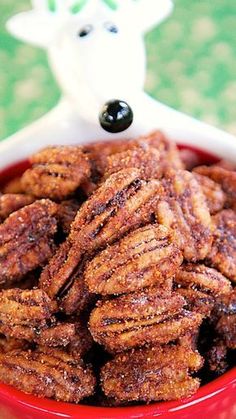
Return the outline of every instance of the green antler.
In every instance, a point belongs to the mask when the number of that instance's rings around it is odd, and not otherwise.
[[[117,10],[118,9],[118,5],[116,1],[114,0],[102,0],[109,8],[113,10]]]
[[[57,9],[57,7],[56,0],[48,0],[48,8],[51,12],[55,12]]]
[[[89,0],[77,0],[71,5],[69,9],[72,14],[76,14],[79,13]],[[58,3],[57,5],[58,0],[47,0],[48,8],[49,11],[53,13],[57,12],[58,8]],[[116,0],[101,0],[106,6],[113,10],[117,10],[118,9],[118,5]]]
[[[78,0],[80,1],[76,1],[75,4],[73,4],[70,8],[70,10],[72,14],[76,14],[80,12],[83,7],[84,7],[88,0]]]

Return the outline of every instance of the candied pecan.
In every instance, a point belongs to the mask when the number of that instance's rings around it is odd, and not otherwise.
[[[0,222],[2,222],[12,213],[30,204],[35,200],[32,196],[23,194],[0,194]]]
[[[113,242],[129,231],[140,226],[142,224],[150,222],[157,202],[162,193],[162,186],[158,180],[153,180],[147,181],[143,180],[140,171],[136,169],[125,169],[110,176],[92,196],[83,204],[74,221],[71,227],[70,239],[72,243],[79,242],[81,247],[87,251],[91,251]]]
[[[161,163],[164,168],[183,169],[183,164],[181,160],[179,152],[175,143],[167,138],[162,132],[158,131],[151,132],[151,134],[137,138],[137,143],[145,148],[148,145],[155,148],[159,151]]]
[[[219,165],[214,165],[210,166],[200,166],[195,168],[194,170],[195,172],[208,177],[214,181],[221,185],[221,187],[227,196],[227,201],[229,205],[233,205],[235,203],[236,197],[236,172],[232,171],[233,170],[228,170],[222,167],[219,167]]]
[[[194,289],[190,288],[180,288],[176,291],[183,297],[184,297],[187,303],[187,309],[191,311],[194,311],[201,314],[204,317],[209,317],[213,309],[215,301],[213,297],[212,296]]]
[[[213,237],[213,243],[212,248],[210,252],[207,256],[207,263],[216,268],[232,281],[236,283],[236,213],[231,209],[221,211],[212,218],[215,225],[215,229]]]
[[[22,184],[25,191],[39,198],[43,197],[52,199],[61,200],[73,194],[83,181],[87,179],[90,175],[90,165],[86,156],[80,147],[70,146],[60,146],[56,147],[49,147],[40,151],[31,157],[30,161],[33,166],[24,173],[22,177]]]
[[[216,269],[210,268],[202,264],[185,263],[181,266],[177,272],[175,276],[175,282],[180,285],[184,287],[190,287],[197,290],[208,293],[213,297],[217,297],[221,295],[228,294],[232,289],[230,281],[226,278],[219,272]]]
[[[218,334],[218,338],[223,341],[228,348],[232,349],[236,349],[236,290],[234,289],[231,293],[223,296],[218,300],[215,306],[212,318],[212,322],[214,323],[216,331]]]
[[[55,255],[51,259],[48,265],[43,270],[39,280],[39,287],[46,291],[51,298],[56,298],[60,300],[60,309],[65,311],[67,314],[71,314],[76,311],[77,314],[85,308],[90,301],[90,294],[84,281],[83,274],[84,263],[81,261],[74,265],[73,264],[74,270],[71,270],[71,264],[75,258],[77,262],[77,255],[76,250],[72,248],[68,239],[59,248]],[[59,273],[67,263],[68,274],[65,272],[64,276]]]
[[[39,348],[34,351],[30,350],[26,351],[12,351],[6,354],[0,353],[0,380],[5,383],[14,386],[22,391],[33,394],[39,397],[45,397],[63,401],[77,403],[85,397],[93,394],[95,385],[95,379],[89,366],[84,366],[82,362],[74,358],[67,353],[57,349],[51,349],[47,348]]]
[[[69,353],[75,356],[82,356],[90,350],[92,346],[93,342],[93,340],[90,332],[87,326],[87,321],[86,323],[83,316],[83,320],[82,318],[77,318],[74,320],[75,328],[75,334],[70,343],[67,349]],[[70,320],[71,322],[71,317]]]
[[[186,260],[193,261],[204,259],[210,251],[212,242],[212,228],[211,219],[202,190],[200,186],[192,173],[181,170],[175,171],[170,169],[163,180],[163,186],[165,191],[164,196],[157,204],[157,217],[159,222],[169,228],[172,228],[175,234],[176,245],[182,250]]]
[[[94,167],[95,176],[102,176],[106,170],[108,162],[108,158],[118,153],[123,153],[129,150],[139,149],[141,148],[145,151],[150,147],[155,148],[159,153],[162,167],[172,167],[176,169],[182,169],[183,165],[180,158],[178,150],[174,142],[169,140],[159,131],[155,131],[147,136],[142,136],[132,140],[106,141],[88,145],[89,146],[84,146],[83,150],[88,156]]]
[[[104,177],[107,178],[112,174],[117,172],[123,169],[130,168],[135,168],[140,169],[143,179],[160,178],[163,172],[163,168],[160,162],[160,155],[159,151],[152,147],[147,147],[145,150],[141,147],[137,147],[137,148],[112,155],[107,158],[107,166],[105,172]]]
[[[57,209],[57,205],[48,200],[41,200],[25,207],[11,214],[0,226],[0,282],[1,284],[14,282],[23,278],[25,274],[38,267],[43,265],[52,255],[54,247],[53,237],[57,229],[57,223],[55,217]]]
[[[90,315],[89,326],[94,340],[105,346],[109,352],[120,352],[127,349],[148,344],[165,344],[176,339],[185,334],[190,328],[193,331],[198,328],[202,320],[202,315],[184,310],[185,300],[180,295],[168,292],[161,292],[155,288],[151,288],[144,291],[126,295],[110,300],[100,301]]]
[[[23,189],[21,181],[21,177],[16,177],[9,181],[5,184],[2,190],[4,194],[22,194],[24,193],[24,189]]]
[[[191,377],[190,372],[198,371],[202,367],[203,361],[198,352],[184,347],[180,345],[167,345],[162,347],[156,347],[132,351],[120,354],[110,361],[102,368],[101,375],[101,380],[102,388],[106,396],[113,398],[118,401],[144,401],[146,402],[164,400],[176,400],[184,397],[188,397],[196,392],[200,385],[200,380]]]
[[[73,222],[78,211],[81,206],[81,204],[78,200],[72,199],[71,200],[63,201],[58,205],[58,208],[57,217],[59,221],[59,225],[61,226],[63,231],[66,235],[69,234],[72,222]]]
[[[97,255],[88,265],[84,273],[85,281],[90,291],[95,293],[104,295],[109,294],[121,294],[134,291],[140,289],[153,285],[159,285],[165,287],[166,279],[171,278],[182,263],[182,255],[178,248],[174,245],[169,230],[163,226],[155,225],[148,225],[133,232],[126,236],[117,243],[109,247]],[[171,285],[168,282],[167,286]]]
[[[162,190],[160,182],[156,180],[146,181],[140,179],[140,172],[135,169],[125,169],[109,177],[104,184],[82,205],[71,227],[71,231],[65,244],[61,246],[46,268],[43,272],[40,281],[40,286],[47,291],[52,298],[63,295],[64,302],[62,307],[69,315],[78,309],[84,299],[80,295],[88,295],[83,278],[83,263],[82,256],[86,254],[86,257],[94,251],[114,242],[128,232],[138,227],[151,221],[153,212]]]
[[[51,318],[53,312],[57,311],[57,306],[55,302],[51,301],[51,300],[45,292],[39,289],[29,290],[22,290],[16,288],[5,290],[0,292],[0,324],[19,325],[28,325],[37,327],[37,326],[45,324],[47,320]]]
[[[34,327],[27,325],[12,325],[7,323],[3,324],[0,324],[0,332],[9,337],[19,339],[23,339],[29,342],[33,342],[41,345],[45,345],[55,347],[62,346],[66,346],[72,342],[75,337],[76,333],[75,329],[75,325],[70,323],[56,323],[55,317],[51,319],[52,324],[42,326]]]
[[[206,200],[210,213],[210,214],[214,214],[222,210],[226,202],[226,195],[220,185],[208,177],[195,173],[195,176],[198,182],[201,186],[203,192],[206,198]]]
[[[35,342],[41,344],[46,344],[49,346],[55,346],[66,345],[72,341],[76,334],[75,325],[68,323],[56,323],[56,322],[52,315],[57,310],[57,306],[55,302],[51,301],[47,294],[43,291],[38,289],[31,290],[9,289],[10,290],[5,290],[0,293],[0,330],[4,335],[18,339],[22,339]]]

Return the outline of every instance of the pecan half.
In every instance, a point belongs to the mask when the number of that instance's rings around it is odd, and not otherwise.
[[[223,296],[218,300],[216,305],[214,309],[212,320],[214,323],[216,331],[220,340],[223,340],[227,348],[232,349],[236,349],[236,292],[234,289],[230,294]]]
[[[90,176],[90,165],[88,159],[80,147],[66,146],[59,146],[57,147],[50,147],[46,148],[32,156],[30,160],[33,166],[24,173],[22,177],[22,184],[25,191],[30,194],[39,198],[49,198],[59,200],[61,200],[73,194],[80,185],[84,181]]]
[[[207,166],[200,166],[194,169],[195,172],[208,177],[217,183],[220,184],[227,197],[227,201],[229,205],[234,205],[236,198],[236,172],[232,171],[233,170],[228,170],[216,164],[217,165]]]
[[[222,210],[226,202],[227,197],[220,185],[208,177],[195,173],[195,176],[198,182],[201,186],[203,192],[206,198],[207,205],[211,214],[214,214]]]
[[[105,346],[106,349],[111,352],[120,352],[127,349],[146,345],[147,344],[166,344],[184,335],[190,329],[194,330],[198,328],[202,320],[202,316],[196,313],[187,311],[183,309],[185,302],[184,298],[177,294],[171,294],[167,292],[162,292],[154,288],[143,291],[123,296],[110,300],[98,302],[97,306],[91,313],[89,322],[90,330],[95,341]]]
[[[102,368],[101,375],[101,382],[103,390],[106,396],[114,398],[118,401],[143,401],[147,402],[165,400],[176,400],[184,397],[188,397],[196,392],[200,385],[200,380],[191,377],[190,372],[198,371],[202,367],[203,361],[198,352],[179,345],[168,345],[161,347],[156,347],[128,352],[117,355],[114,359],[110,361]]]
[[[72,402],[77,403],[85,397],[93,394],[95,385],[95,379],[89,366],[84,366],[82,362],[63,351],[59,350],[41,347],[34,351],[21,351],[17,350],[4,354],[0,353],[0,380],[4,383],[12,385],[22,391],[33,394],[39,397],[45,397],[67,402]]]
[[[41,200],[25,207],[11,214],[0,226],[0,284],[10,283],[21,279],[30,271],[44,264],[52,255],[54,248],[54,244],[53,237],[57,229],[57,224],[55,216],[57,209],[57,205],[48,200]]]
[[[213,243],[211,251],[207,256],[207,263],[216,268],[232,281],[236,283],[236,213],[232,210],[228,209],[220,212],[213,217],[213,221],[215,226],[215,229],[213,237]]]
[[[175,282],[183,287],[188,287],[204,292],[208,293],[214,297],[230,293],[232,289],[230,281],[214,268],[210,268],[202,264],[185,263],[181,266],[177,272],[175,276]]]
[[[12,213],[30,204],[35,200],[32,196],[23,194],[0,194],[0,222],[2,222]]]
[[[104,177],[107,178],[112,174],[117,172],[123,169],[130,168],[135,168],[140,169],[143,179],[160,178],[163,173],[163,168],[160,161],[160,154],[158,150],[152,147],[147,147],[144,149],[141,147],[134,148],[133,150],[128,150],[121,153],[117,153],[108,157],[107,160],[107,168],[106,166]]]
[[[212,242],[212,227],[210,214],[201,188],[193,174],[189,172],[181,170],[177,171],[172,170],[167,173],[162,182],[165,192],[164,198],[157,203],[157,217],[159,222],[169,228],[173,229],[177,246],[182,250],[186,260],[193,261],[204,259],[210,251]]]
[[[76,329],[74,324],[68,323],[58,323],[52,314],[57,310],[57,306],[55,302],[51,301],[47,294],[43,291],[38,289],[28,290],[22,290],[14,288],[16,289],[3,290],[0,294],[0,332],[9,337],[19,339],[23,339],[30,342],[35,342],[41,344],[46,344],[49,346],[65,346],[75,338],[76,334]]]
[[[173,240],[168,230],[164,226],[154,225],[147,225],[131,233],[117,243],[109,247],[97,255],[88,265],[84,274],[85,281],[88,287],[90,292],[104,295],[111,294],[121,294],[133,291],[157,284],[164,287],[169,287],[170,283],[165,280],[172,277],[182,262],[182,255],[178,248],[173,244]]]

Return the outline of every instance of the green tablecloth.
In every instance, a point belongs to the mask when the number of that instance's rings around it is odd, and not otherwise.
[[[147,35],[148,71],[146,87],[147,91],[163,102],[228,130],[236,134],[236,0],[175,0],[175,10],[173,15],[164,23]],[[43,51],[24,44],[13,39],[6,33],[4,25],[8,17],[19,11],[27,9],[30,4],[29,0],[0,0],[0,139],[10,135],[39,117],[52,107],[57,101],[59,97],[59,91],[48,68],[46,56]]]

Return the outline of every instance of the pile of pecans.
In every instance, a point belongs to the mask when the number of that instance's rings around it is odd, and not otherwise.
[[[25,392],[66,402],[98,404],[105,406],[117,406],[140,402],[175,400],[193,395],[203,383],[223,373],[232,366],[232,355],[236,347],[236,294],[234,287],[236,280],[236,170],[226,161],[207,166],[199,166],[198,155],[186,150],[181,151],[158,130],[148,136],[132,140],[96,143],[82,147],[70,146],[49,147],[30,157],[31,166],[21,177],[6,183],[0,197],[0,380]]]

